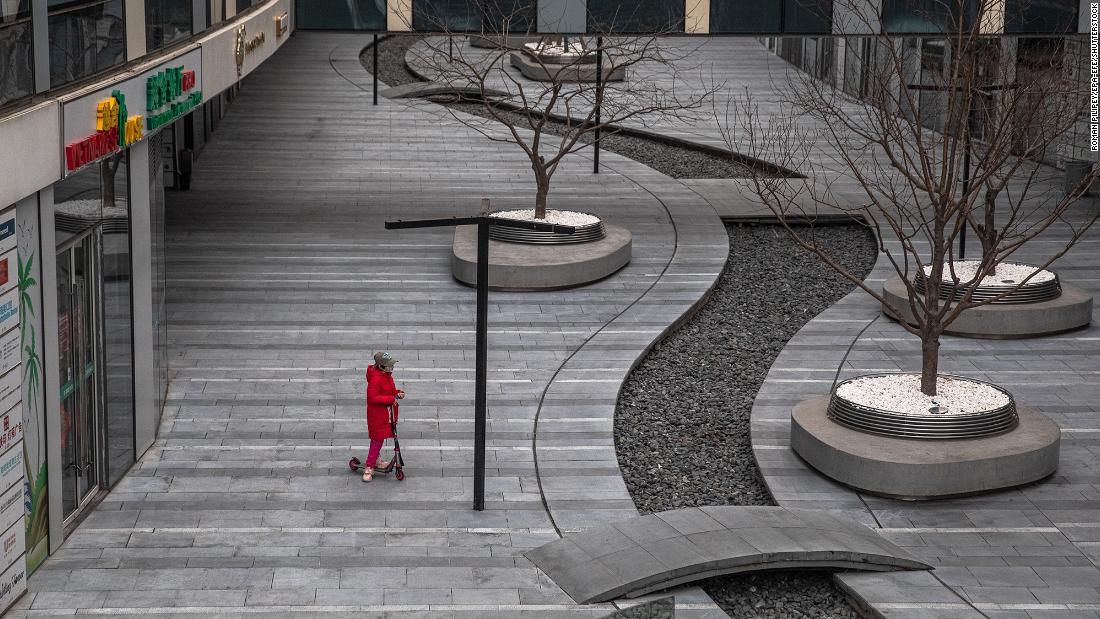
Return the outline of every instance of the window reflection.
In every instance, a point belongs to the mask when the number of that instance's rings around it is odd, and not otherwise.
[[[123,0],[49,0],[48,5],[49,16],[48,20],[51,87],[56,87],[97,73],[123,62],[125,54],[125,41]]]
[[[299,2],[297,14],[298,26],[302,28],[334,29],[384,30],[386,26],[386,0],[314,0],[308,3]]]
[[[178,0],[145,0],[146,36],[147,52],[151,52],[170,43],[190,37],[192,33],[193,22],[192,3]]]
[[[467,31],[476,32],[481,30],[481,18],[475,5],[477,3],[466,0],[414,0],[412,5],[413,11],[413,29],[427,31],[439,31],[444,30],[462,32]]]
[[[33,78],[33,45],[30,0],[19,0],[15,1],[0,1],[0,105],[32,94],[34,89]]]
[[[614,31],[619,32],[682,32],[684,28],[685,8],[685,0],[588,0],[588,30],[593,33]]]

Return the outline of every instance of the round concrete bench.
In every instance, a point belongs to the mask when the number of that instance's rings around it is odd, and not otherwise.
[[[815,469],[832,479],[855,489],[882,496],[906,499],[930,499],[962,496],[1024,485],[1045,478],[1057,469],[1060,449],[1060,430],[1054,422],[1033,409],[1018,406],[1019,426],[1008,433],[977,439],[924,440],[895,438],[859,432],[836,423],[827,416],[828,396],[822,396],[799,403],[792,412],[791,448]]]
[[[489,255],[489,284],[491,289],[521,291],[562,289],[579,286],[603,279],[615,273],[630,262],[632,247],[632,234],[624,228],[605,224],[606,236],[599,241],[566,245],[541,245],[513,243],[490,240]],[[460,226],[455,229],[452,260],[452,273],[458,281],[472,286],[476,284],[477,266],[477,226]]]
[[[948,327],[947,334],[967,337],[997,339],[1023,338],[1063,333],[1088,326],[1091,321],[1093,306],[1092,295],[1077,287],[1061,282],[1062,294],[1054,300],[1036,303],[1016,304],[991,304],[966,310]],[[913,324],[913,314],[909,305],[907,292],[904,282],[898,277],[884,283],[883,294],[888,303],[883,305],[883,312],[893,319]]]

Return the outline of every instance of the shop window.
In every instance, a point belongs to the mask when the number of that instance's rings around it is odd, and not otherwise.
[[[832,0],[786,0],[779,2],[772,0],[711,0],[710,32],[716,34],[739,33],[790,33],[827,34],[831,32]]]
[[[264,0],[235,0],[236,4],[236,9],[237,13],[242,12],[255,5],[259,4]]]
[[[173,42],[188,38],[192,35],[193,21],[193,4],[189,2],[182,2],[178,0],[145,0],[146,43],[148,52],[152,52]]]
[[[163,407],[168,387],[168,330],[165,223],[165,170],[174,149],[169,140],[172,131],[163,131],[153,137],[150,144],[149,170],[151,271],[153,360],[154,368],[154,410],[159,413]]]
[[[588,30],[593,33],[606,32],[684,32],[685,4],[684,0],[588,0]]]
[[[882,27],[886,33],[925,33],[929,34],[958,31],[960,24],[964,30],[972,26],[975,9],[975,0],[883,0],[882,9]]]
[[[48,0],[49,55],[50,59],[51,87],[55,87],[99,73],[125,62],[125,37],[123,0]]]
[[[8,102],[32,94],[34,90],[33,61],[33,47],[30,0],[19,0],[15,2],[0,2],[0,107]]]
[[[62,446],[81,445],[96,439],[82,436],[100,429],[106,440],[106,463],[76,452],[71,454],[83,476],[94,469],[109,486],[117,482],[135,460],[134,398],[131,283],[129,165],[127,153],[121,152],[70,175],[54,186],[55,237],[59,252],[59,269],[67,259],[81,275],[70,284],[59,280],[59,321],[73,330],[68,335],[59,323],[59,352],[63,361],[62,376],[62,427],[67,422],[73,437]],[[79,504],[82,489],[96,486],[95,481],[85,484],[76,483],[72,497]],[[81,249],[80,257],[69,257],[73,247]],[[85,330],[92,332],[92,337],[78,336]]]
[[[1066,34],[1075,32],[1078,19],[1078,0],[1006,0],[1005,15],[1005,32],[1015,34],[1039,33],[1046,34]]]
[[[313,0],[307,4],[303,2],[297,3],[297,24],[299,28],[318,29],[386,30],[386,0]]]

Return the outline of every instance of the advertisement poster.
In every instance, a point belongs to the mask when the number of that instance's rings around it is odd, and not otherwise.
[[[21,371],[13,373],[22,403],[23,429],[24,433],[23,450],[25,526],[26,573],[29,577],[46,558],[48,553],[48,531],[46,442],[43,384],[41,378],[42,341],[41,336],[41,270],[39,266],[39,206],[36,198],[19,203],[17,207],[18,256],[15,260],[17,266],[12,278],[17,279],[20,296],[19,344],[22,366]],[[7,385],[0,381],[0,389]]]

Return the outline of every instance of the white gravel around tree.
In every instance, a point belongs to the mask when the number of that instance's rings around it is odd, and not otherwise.
[[[937,396],[928,396],[920,391],[920,374],[891,374],[879,376],[861,377],[838,386],[836,392],[838,396],[858,405],[909,416],[951,415],[960,416],[979,414],[995,410],[1009,404],[1010,399],[1004,392],[988,384],[979,382],[942,376],[937,381]]]
[[[491,213],[494,217],[523,221],[537,221],[550,224],[573,226],[583,226],[596,224],[600,222],[600,218],[590,214],[563,210],[547,209],[545,219],[535,219],[535,209],[519,209]]]
[[[981,280],[980,286],[1011,286],[1020,284],[1027,276],[1036,274],[1027,280],[1027,284],[1037,284],[1051,281],[1055,279],[1055,275],[1051,271],[1038,269],[1034,266],[1015,263],[1002,263],[996,267],[996,274],[988,275]],[[951,266],[945,265],[944,274],[944,281],[952,281],[952,270],[960,283],[967,284],[975,280],[980,265],[979,261],[964,260],[966,261],[954,261]],[[931,266],[927,266],[923,268],[926,275],[931,273]]]

